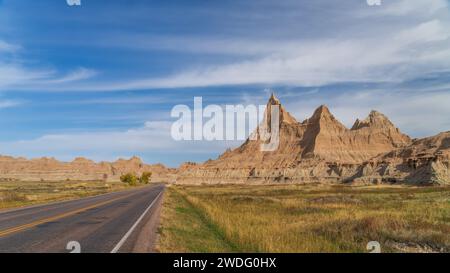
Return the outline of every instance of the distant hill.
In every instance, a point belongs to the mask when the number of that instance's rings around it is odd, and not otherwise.
[[[160,164],[152,165],[144,164],[140,158],[136,157],[129,159],[120,159],[114,162],[104,162],[96,163],[90,160],[83,158],[77,158],[71,162],[61,162],[53,158],[41,158],[28,160],[24,158],[15,158],[7,156],[0,156],[0,179],[7,180],[36,181],[62,181],[66,180],[81,181],[103,180],[108,181],[118,181],[121,175],[127,173],[133,173],[140,174],[145,171],[152,171],[152,180],[159,181],[167,181],[171,179],[170,175],[173,171]]]

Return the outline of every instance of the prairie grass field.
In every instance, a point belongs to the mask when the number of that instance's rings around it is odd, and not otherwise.
[[[382,252],[450,252],[450,187],[365,186],[323,185],[229,185],[189,186],[175,185],[168,187],[165,195],[160,229],[158,251],[163,252],[353,252],[369,252],[366,248],[369,241],[379,241]]]
[[[0,209],[4,209],[44,203],[74,199],[106,193],[125,189],[130,187],[126,184],[121,182],[89,181],[85,182],[69,181],[47,182],[35,182],[13,181],[0,181]]]

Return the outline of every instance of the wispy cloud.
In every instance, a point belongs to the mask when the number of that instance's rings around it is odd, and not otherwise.
[[[53,76],[53,78],[47,80],[47,79],[42,80],[38,82],[36,82],[37,84],[48,85],[57,84],[70,83],[74,82],[88,79],[93,77],[97,75],[97,71],[91,69],[83,68],[78,68],[74,70],[69,72],[68,74],[57,77]]]
[[[0,98],[0,109],[4,108],[8,108],[18,106],[24,104],[24,102],[23,101],[15,100],[1,100]]]
[[[97,71],[83,67],[79,67],[72,70],[65,74],[58,71],[47,66],[36,67],[36,64],[29,68],[28,64],[38,62],[35,60],[26,60],[25,62],[21,56],[26,49],[18,45],[8,43],[0,39],[0,91],[7,88],[11,90],[14,89],[31,90],[42,89],[42,88],[58,86],[88,79],[97,75]]]
[[[391,33],[378,37],[368,37],[356,39],[324,39],[284,44],[278,51],[274,48],[272,53],[260,58],[241,61],[223,65],[207,65],[203,67],[190,69],[167,77],[143,79],[88,85],[81,85],[70,87],[75,90],[109,91],[163,88],[197,87],[225,85],[264,84],[281,84],[303,86],[315,86],[343,82],[399,82],[438,70],[450,68],[450,40],[450,28],[442,22],[437,20],[430,20],[396,33]]]
[[[410,15],[423,16],[427,16],[431,15],[448,7],[448,1],[444,0],[433,0],[429,1],[419,0],[401,0],[399,1],[393,1],[389,3],[383,3],[386,7],[380,10],[380,13],[385,15],[400,16]]]
[[[20,46],[14,45],[1,40],[0,41],[0,53],[3,52],[9,52],[7,53],[15,52],[20,49]]]
[[[56,88],[60,89],[66,84],[77,82],[91,78],[98,74],[94,70],[83,68],[79,68],[66,74],[61,74],[53,69],[43,68],[29,68],[25,67],[19,62],[12,62],[2,63],[0,59],[0,89],[17,90],[41,90]]]
[[[2,153],[15,156],[29,156],[33,157],[48,156],[52,156],[64,160],[70,160],[77,156],[87,156],[94,159],[101,160],[113,160],[123,155],[142,155],[158,153],[171,154],[175,153],[187,155],[198,154],[203,154],[207,156],[215,153],[219,154],[227,148],[236,146],[239,142],[210,141],[177,141],[173,140],[170,134],[170,130],[172,123],[167,121],[150,121],[145,123],[142,127],[119,131],[89,132],[58,134],[49,134],[35,139],[27,140],[0,142],[2,149]],[[166,161],[163,157],[161,161]]]
[[[2,63],[0,60],[0,91],[2,87],[3,88],[16,86],[20,84],[26,84],[31,87],[30,83],[39,80],[48,78],[53,73],[48,70],[36,70],[28,69],[19,64],[15,63]]]
[[[383,2],[382,6],[374,8],[362,3],[347,3],[331,4],[325,1],[319,1],[308,5],[291,1],[276,6],[270,1],[263,1],[261,5],[273,8],[272,17],[266,18],[259,10],[250,14],[251,22],[234,10],[233,14],[245,33],[218,36],[197,34],[155,35],[137,31],[111,34],[100,34],[98,39],[89,40],[89,46],[114,47],[131,50],[168,50],[202,55],[205,62],[187,63],[180,64],[170,73],[138,78],[127,75],[110,75],[102,70],[102,79],[95,79],[98,70],[84,68],[74,69],[66,75],[43,69],[44,73],[37,79],[33,76],[36,72],[16,66],[9,74],[13,76],[0,78],[0,86],[7,86],[12,90],[31,90],[36,89],[50,91],[113,91],[233,85],[246,85],[250,84],[273,85],[315,86],[343,82],[398,82],[431,72],[450,69],[450,16],[447,0],[397,0]],[[335,25],[321,24],[313,15],[308,15],[304,10],[316,11],[320,7],[325,15],[330,16]],[[278,19],[284,22],[283,32],[273,31],[271,35],[263,35],[264,31],[253,25],[256,21],[268,27],[273,20],[272,25],[280,27]],[[298,22],[298,18],[293,11],[300,12],[305,18],[306,22],[314,25],[316,32],[308,32]],[[214,55],[231,55],[224,61],[216,61]],[[246,4],[242,4],[242,9],[249,8]],[[281,11],[288,12],[284,17]],[[5,44],[4,48],[11,48]],[[209,54],[214,56],[204,57]]]
[[[317,86],[343,82],[400,82],[432,72],[450,69],[450,16],[446,1],[436,0],[431,3],[427,12],[422,11],[429,1],[415,0],[384,2],[381,9],[374,9],[367,6],[363,9],[359,7],[355,12],[359,16],[354,16],[351,21],[340,25],[336,31],[342,35],[329,35],[325,37],[318,34],[294,38],[240,38],[189,37],[182,36],[170,37],[126,36],[120,41],[108,43],[117,46],[154,49],[176,50],[201,54],[228,54],[236,56],[232,61],[191,65],[187,64],[179,67],[176,73],[156,77],[111,79],[107,81],[77,82],[66,86],[63,81],[47,86],[47,90],[101,91],[142,90],[149,89],[259,84],[268,85]],[[354,25],[362,25],[356,29]],[[22,89],[30,88],[22,85]]]

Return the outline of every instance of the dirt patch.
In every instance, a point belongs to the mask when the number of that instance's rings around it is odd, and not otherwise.
[[[413,242],[399,242],[390,240],[392,241],[386,241],[385,245],[399,252],[406,253],[449,253],[450,249],[447,248],[443,246],[434,245],[422,243],[420,244]]]

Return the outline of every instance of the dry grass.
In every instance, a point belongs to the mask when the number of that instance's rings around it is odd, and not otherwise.
[[[178,214],[173,212],[173,204],[165,204],[166,217],[163,221],[163,227],[168,233],[164,237],[176,237],[187,229],[195,230],[202,227],[202,222],[208,224],[221,240],[232,246],[234,251],[247,252],[366,252],[366,244],[370,241],[379,241],[384,252],[412,251],[417,252],[450,252],[450,188],[428,188],[383,186],[375,187],[326,186],[308,185],[271,185],[257,186],[228,185],[224,186],[176,186],[168,190],[172,196],[181,196],[185,203],[178,202],[175,209],[180,210],[188,207],[196,211],[199,219],[205,219],[198,222],[196,228],[188,224],[182,226]],[[193,249],[185,244],[185,240],[176,238],[169,247],[163,239],[161,243],[161,251],[198,251],[203,249]],[[176,229],[170,230],[175,223],[180,224]],[[222,248],[217,245],[216,250]]]
[[[47,182],[31,182],[9,181],[0,181],[0,209],[24,206],[43,203],[73,199],[101,194],[130,188],[126,184],[119,182],[106,183],[102,181],[79,182],[73,181]]]
[[[188,201],[176,190],[169,186],[164,196],[163,207],[161,215],[161,220],[162,224],[159,229],[159,238],[157,246],[157,251],[164,252],[229,252],[238,250],[225,238],[223,233],[197,208]]]

